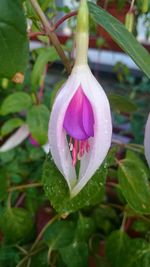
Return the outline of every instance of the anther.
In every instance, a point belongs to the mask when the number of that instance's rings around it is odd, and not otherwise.
[[[71,152],[73,149],[73,144],[69,144],[69,148]]]
[[[73,149],[72,137],[70,137],[69,146],[70,151],[74,150]]]

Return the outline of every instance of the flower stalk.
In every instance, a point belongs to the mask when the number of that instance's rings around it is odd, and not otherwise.
[[[30,0],[31,3],[35,11],[39,17],[44,27],[45,31],[49,38],[51,42],[55,48],[63,63],[68,73],[70,74],[71,70],[71,66],[69,61],[66,56],[63,50],[56,34],[52,30],[48,20],[47,19],[40,6],[37,1],[38,0]]]
[[[86,0],[81,0],[78,14],[77,18],[77,22],[76,41],[76,54],[75,65],[73,66],[77,66],[87,64],[88,47],[89,43],[89,13],[87,4]]]

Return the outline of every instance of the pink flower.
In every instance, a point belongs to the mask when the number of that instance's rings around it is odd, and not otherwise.
[[[67,182],[70,190],[71,196],[74,196],[79,193],[100,166],[105,158],[111,144],[112,127],[109,103],[104,91],[91,72],[88,65],[82,65],[80,66],[75,66],[69,78],[60,91],[56,98],[52,111],[49,124],[49,141],[51,153],[55,163]],[[80,161],[80,165],[79,176],[77,177],[75,166],[78,160]]]
[[[149,166],[150,168],[150,114],[149,114],[145,129],[145,136],[144,141],[145,155],[146,158]]]

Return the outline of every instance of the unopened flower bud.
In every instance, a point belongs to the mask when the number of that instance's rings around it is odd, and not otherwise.
[[[142,13],[146,13],[148,10],[149,0],[143,0],[142,7]]]
[[[132,12],[128,12],[126,15],[125,21],[125,25],[128,30],[128,31],[132,33],[133,32],[134,22],[134,13]]]

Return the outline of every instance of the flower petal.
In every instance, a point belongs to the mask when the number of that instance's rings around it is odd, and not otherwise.
[[[85,67],[80,67],[80,70],[78,74],[78,79],[80,79],[83,90],[90,102],[93,110],[95,123],[94,126],[94,137],[89,139],[90,147],[90,152],[85,154],[81,160],[79,176],[79,180],[77,184],[71,192],[72,197],[78,194],[97,170],[104,160],[111,145],[112,127],[110,109],[108,100],[103,89],[92,74],[89,68]]]
[[[17,146],[21,143],[28,137],[29,133],[29,129],[27,125],[26,124],[22,125],[9,139],[8,137],[7,141],[1,146],[0,151],[0,152],[4,152],[12,149]]]
[[[85,140],[89,138],[89,137],[93,135],[93,123],[94,125],[93,113],[91,105],[89,101],[85,95],[84,94],[81,85],[80,85],[75,94],[71,100],[65,114],[64,123],[64,128],[69,135],[75,139],[80,140]]]
[[[66,111],[68,107],[71,100],[75,94],[79,86],[79,83],[76,77],[75,73],[71,74],[69,78],[65,84],[59,92],[54,103],[50,118],[49,127],[49,131],[48,135],[49,139],[50,149],[52,156],[56,165],[66,180],[68,184],[70,190],[75,185],[77,181],[76,177],[76,173],[75,169],[72,164],[72,160],[67,140],[65,130],[63,129],[63,125]]]
[[[144,141],[145,155],[146,158],[149,166],[150,168],[150,114],[149,114],[145,129],[145,136]]]
[[[83,100],[83,106],[82,117],[84,130],[86,133],[88,137],[94,136],[94,116],[91,104],[86,96],[85,96]]]

